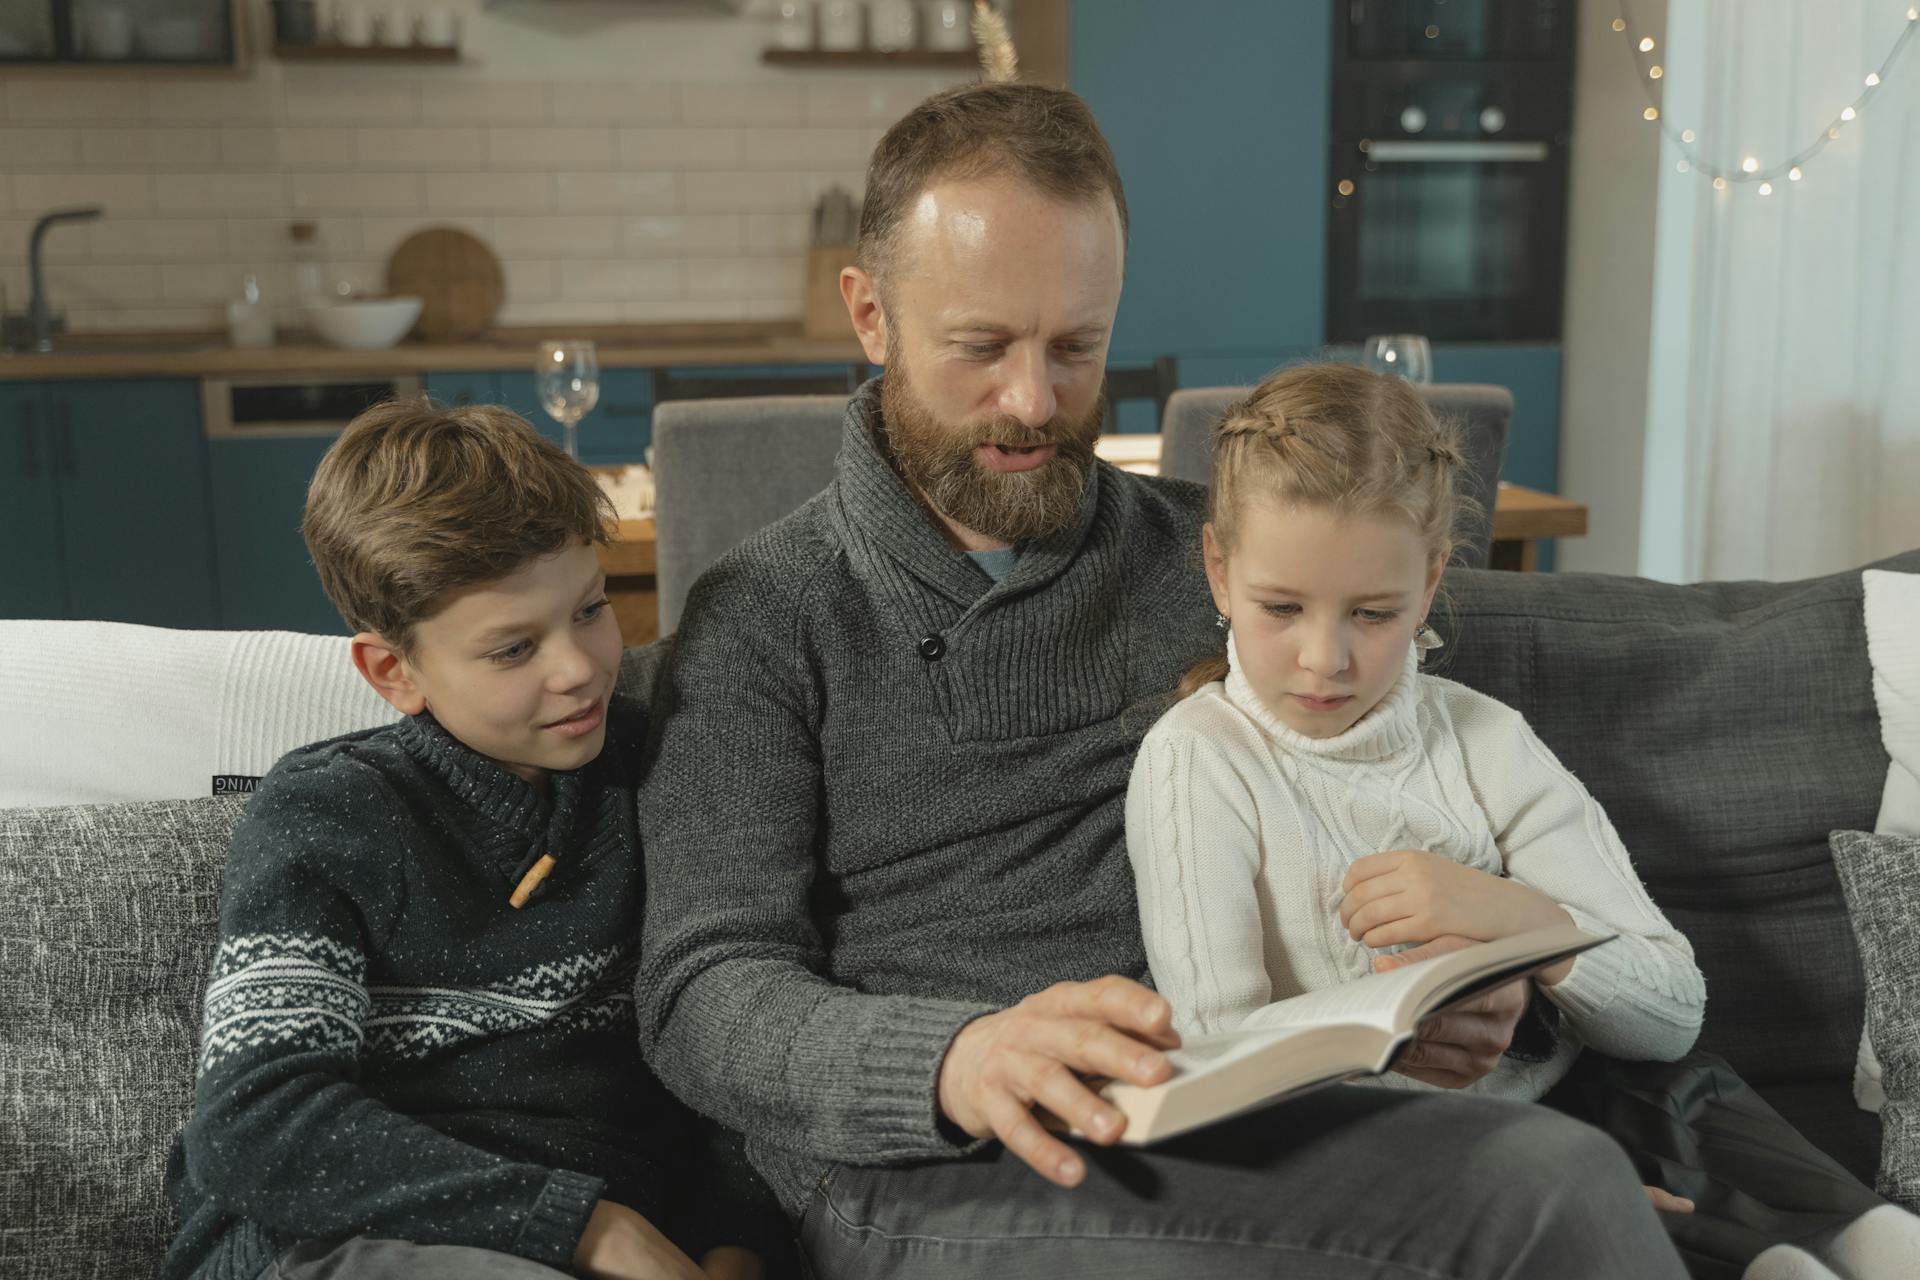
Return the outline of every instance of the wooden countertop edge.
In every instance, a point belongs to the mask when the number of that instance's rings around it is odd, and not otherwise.
[[[305,344],[246,349],[219,346],[201,350],[140,352],[110,351],[0,355],[0,381],[68,378],[269,376],[274,375],[390,375],[472,370],[531,369],[535,342],[497,339],[467,343],[405,344],[381,350],[347,350]],[[850,364],[866,360],[857,342],[774,337],[768,339],[693,343],[600,342],[598,356],[601,368],[700,366],[739,364]],[[555,336],[570,332],[566,326],[553,326]]]

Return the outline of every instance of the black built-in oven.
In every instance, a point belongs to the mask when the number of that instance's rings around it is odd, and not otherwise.
[[[1329,342],[1354,342],[1374,333],[1413,332],[1438,340],[1553,340],[1559,338],[1564,287],[1574,0],[1338,0],[1333,85],[1326,323]]]

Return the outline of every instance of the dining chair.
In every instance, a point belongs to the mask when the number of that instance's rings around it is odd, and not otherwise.
[[[1513,394],[1504,387],[1474,384],[1426,384],[1417,388],[1438,416],[1454,421],[1460,429],[1466,461],[1459,492],[1476,504],[1474,518],[1463,524],[1453,562],[1469,567],[1486,568],[1490,562],[1493,509],[1513,412]],[[1205,483],[1210,477],[1214,432],[1229,406],[1253,392],[1251,386],[1182,389],[1171,394],[1162,422],[1161,475]]]
[[[1168,401],[1178,386],[1178,359],[1172,356],[1162,356],[1146,367],[1108,367],[1105,371],[1106,412],[1102,425],[1102,433],[1111,434],[1118,430],[1118,403],[1130,400],[1152,400],[1155,405],[1154,421],[1159,422],[1165,415]]]
[[[810,373],[800,372],[759,375],[716,376],[709,374],[680,374],[669,368],[656,368],[652,373],[652,396],[655,406],[671,401],[783,396],[849,395],[869,378],[869,366],[864,363],[853,363],[831,373]]]
[[[661,636],[675,631],[689,590],[701,574],[736,544],[801,506],[832,481],[849,395],[765,396],[672,400],[655,408],[652,434],[656,571]]]

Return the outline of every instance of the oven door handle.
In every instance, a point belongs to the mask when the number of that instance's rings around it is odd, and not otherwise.
[[[1472,162],[1531,163],[1546,161],[1550,154],[1549,144],[1542,142],[1509,141],[1495,142],[1449,141],[1389,141],[1372,141],[1365,153],[1368,160],[1379,163],[1449,163]]]

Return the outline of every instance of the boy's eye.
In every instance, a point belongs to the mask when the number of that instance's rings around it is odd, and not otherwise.
[[[512,645],[487,655],[489,661],[499,664],[506,664],[525,656],[531,649],[530,642],[522,640]]]
[[[581,611],[581,620],[591,622],[598,617],[602,611],[610,605],[610,599],[603,598],[584,607]]]

